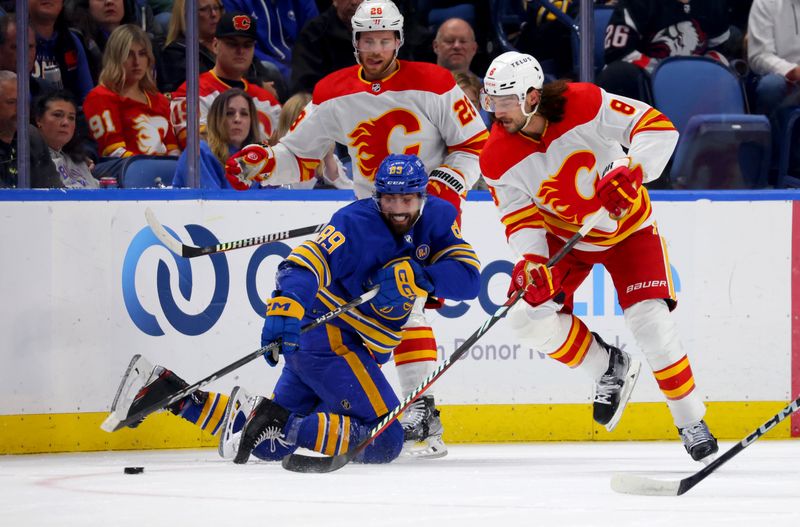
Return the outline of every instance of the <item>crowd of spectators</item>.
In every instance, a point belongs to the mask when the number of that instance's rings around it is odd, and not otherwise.
[[[186,0],[28,0],[28,69],[30,93],[21,99],[30,103],[31,186],[95,188],[101,176],[118,176],[121,159],[136,155],[181,156],[174,186],[186,185],[186,96]],[[320,78],[355,63],[350,21],[361,0],[196,0],[199,56],[200,184],[205,187],[228,188],[221,171],[225,156],[251,141],[267,141],[287,132],[278,121],[301,112]],[[649,75],[662,59],[675,55],[709,56],[734,69],[747,85],[751,111],[768,115],[778,129],[789,112],[800,104],[800,0],[596,0],[594,4],[610,4],[614,10],[605,32],[605,67],[594,81],[607,90],[649,102]],[[490,127],[490,116],[477,104],[486,62],[504,50],[491,25],[489,9],[501,3],[482,0],[396,0],[405,17],[406,39],[399,58],[434,62],[449,70]],[[575,78],[576,62],[570,30],[538,1],[517,0],[523,22],[509,31],[510,44],[539,58],[550,78]],[[17,186],[16,161],[16,42],[18,25],[13,2],[2,1],[0,10],[0,187]],[[318,185],[346,188],[349,182],[340,159],[332,151],[320,165]],[[552,0],[552,8],[577,18],[578,0]],[[465,19],[454,17],[436,18],[443,13],[466,13]]]

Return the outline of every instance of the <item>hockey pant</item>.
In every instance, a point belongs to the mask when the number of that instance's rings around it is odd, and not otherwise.
[[[562,289],[565,295],[564,305],[551,300],[537,307],[521,302],[509,313],[510,324],[533,349],[582,372],[594,381],[600,380],[608,365],[608,353],[595,340],[584,323],[571,313],[574,292],[590,273],[595,264],[602,264],[611,275],[627,325],[649,364],[671,411],[675,425],[680,428],[702,419],[705,413],[705,406],[697,393],[689,359],[682,347],[670,310],[676,305],[672,277],[664,243],[654,225],[635,233],[606,251],[592,252],[573,250],[565,256],[559,264],[568,273],[562,283]],[[562,241],[548,234],[549,249],[552,255],[563,245]]]
[[[343,454],[366,438],[371,429],[392,409],[399,405],[399,401],[379,366],[354,332],[328,324],[303,334],[299,351],[284,355],[286,362],[274,390],[274,401],[292,413],[284,429],[285,441],[267,440],[256,447],[252,453],[263,460],[278,460],[301,446],[327,455]],[[366,463],[387,463],[399,456],[403,443],[403,431],[399,421],[395,421],[354,460]]]
[[[402,341],[394,350],[394,360],[403,395],[407,395],[420,385],[426,377],[432,373],[436,365],[437,357],[437,346],[433,331],[424,314],[425,298],[416,298],[407,322],[403,328]],[[433,395],[432,387],[425,391],[425,395]]]

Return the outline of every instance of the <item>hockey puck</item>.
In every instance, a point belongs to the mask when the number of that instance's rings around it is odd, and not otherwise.
[[[127,474],[139,474],[144,472],[144,467],[125,467],[124,469],[124,473]]]

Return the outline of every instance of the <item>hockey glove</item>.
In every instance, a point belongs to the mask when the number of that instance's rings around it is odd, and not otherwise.
[[[462,199],[465,199],[467,190],[464,176],[447,167],[440,167],[431,171],[429,178],[429,182],[426,189],[428,194],[445,200],[452,204],[460,214]]]
[[[517,262],[512,272],[512,280],[506,295],[510,297],[516,290],[523,290],[523,299],[532,306],[537,306],[551,299],[559,292],[564,275],[558,267],[549,268],[545,265],[547,259],[539,255],[525,254],[523,259]]]
[[[598,180],[596,187],[596,194],[602,206],[608,210],[612,219],[619,219],[623,217],[638,198],[643,177],[640,165],[631,171],[626,165],[613,166],[603,177]],[[614,164],[619,163],[615,160]]]
[[[269,145],[256,143],[246,146],[227,160],[225,169],[227,179],[236,190],[248,190],[254,182],[261,183],[270,177],[275,165],[275,161],[272,149]]]
[[[433,291],[434,287],[421,265],[410,259],[406,258],[391,262],[377,271],[365,286],[368,290],[380,285],[380,290],[371,302],[372,306],[379,311],[391,310],[407,303],[411,305],[418,296],[426,296]]]
[[[300,322],[304,314],[304,309],[298,300],[290,292],[279,296],[275,296],[267,302],[267,311],[261,335],[261,346],[263,347],[272,342],[280,339],[280,346],[271,353],[267,353],[263,356],[270,366],[277,366],[280,353],[288,353],[296,350],[299,344],[300,332]]]

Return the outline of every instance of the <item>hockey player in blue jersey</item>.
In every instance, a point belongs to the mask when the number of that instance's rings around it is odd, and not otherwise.
[[[335,456],[361,441],[373,426],[400,402],[379,367],[391,358],[416,297],[430,295],[453,300],[470,300],[478,295],[480,265],[473,249],[461,236],[455,207],[445,200],[426,195],[427,173],[417,156],[393,154],[386,157],[376,172],[374,198],[361,199],[338,210],[316,240],[302,243],[279,265],[274,293],[270,299],[262,333],[262,346],[280,338],[285,363],[271,399],[251,396],[238,386],[229,395],[199,391],[170,406],[168,410],[214,434],[220,433],[219,453],[244,464],[251,453],[264,460],[277,460],[301,447]],[[158,365],[154,367],[138,354],[131,362],[112,405],[112,413],[122,419],[187,386],[175,373]],[[398,420],[360,454],[360,461],[377,463],[393,461],[403,448],[404,432]],[[300,336],[300,326],[377,286],[380,292],[369,302]],[[278,365],[279,355],[265,357],[271,366]]]
[[[359,200],[337,211],[317,239],[300,245],[279,265],[275,291],[269,302],[262,335],[262,344],[282,338],[282,351],[286,363],[273,392],[273,399],[258,397],[242,431],[234,461],[245,464],[251,453],[262,459],[277,460],[301,447],[332,455],[341,454],[362,440],[373,426],[400,402],[379,367],[389,360],[416,297],[430,294],[458,301],[477,297],[479,285],[479,262],[471,246],[462,239],[456,220],[456,209],[446,201],[424,195],[428,178],[421,160],[412,155],[389,155],[376,171],[374,199]],[[361,462],[388,463],[398,456],[404,443],[403,429],[397,420],[361,454]],[[374,300],[318,328],[300,335],[301,325],[376,286],[380,289]],[[229,411],[225,428],[233,427],[234,411]],[[226,434],[232,444],[237,444],[236,434]]]

